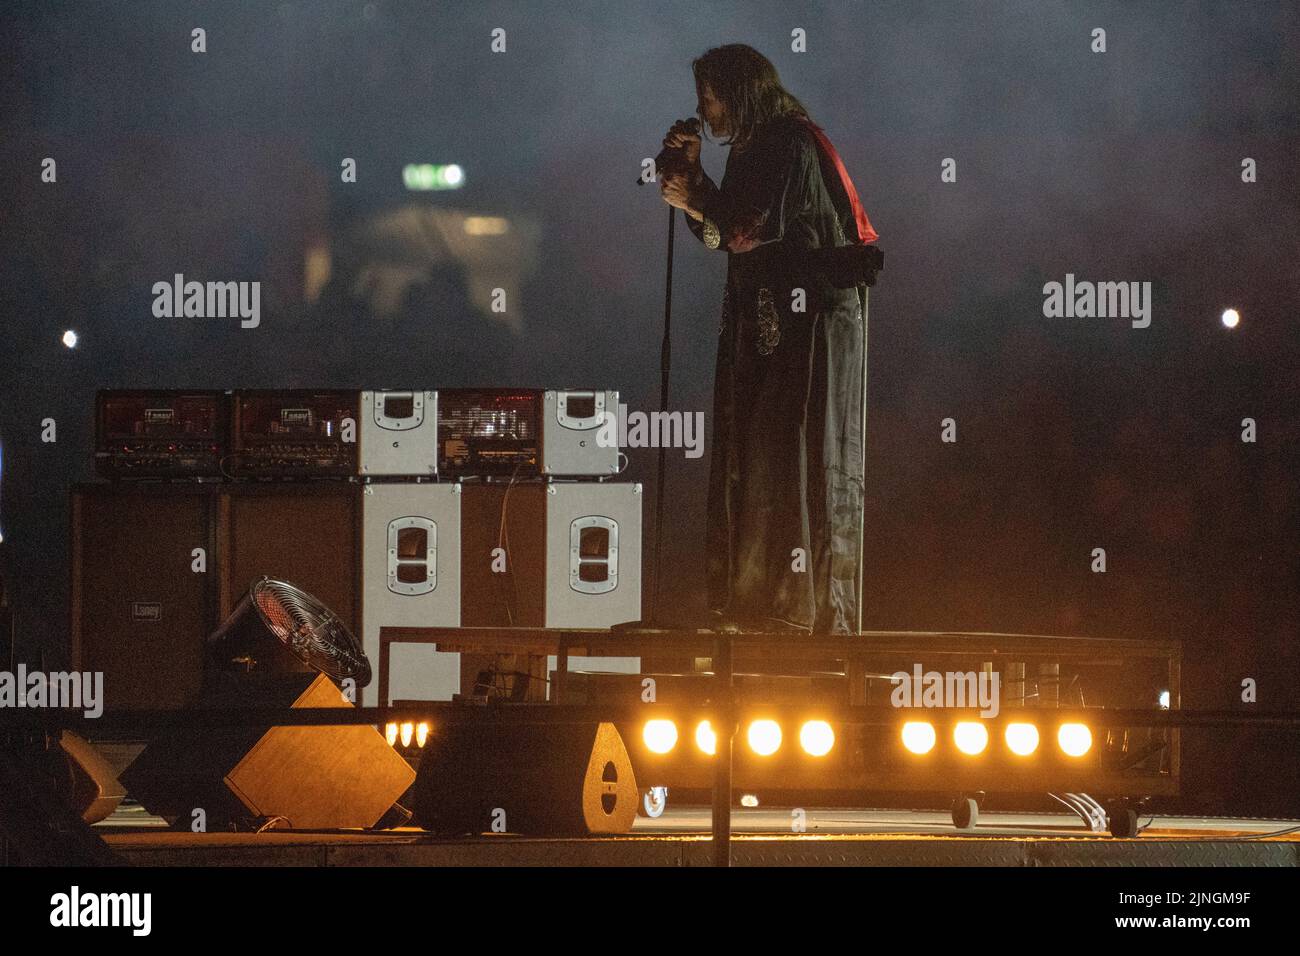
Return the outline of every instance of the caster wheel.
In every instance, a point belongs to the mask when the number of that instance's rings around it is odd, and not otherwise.
[[[957,798],[952,807],[951,816],[955,828],[964,830],[972,828],[976,825],[978,818],[978,803],[975,799],[967,797]]]
[[[1107,814],[1109,822],[1109,831],[1112,836],[1118,838],[1131,838],[1137,835],[1138,818],[1136,810],[1125,806],[1114,806],[1107,809]]]
[[[668,787],[652,787],[641,791],[641,800],[638,806],[638,815],[653,819],[661,817],[666,807]]]

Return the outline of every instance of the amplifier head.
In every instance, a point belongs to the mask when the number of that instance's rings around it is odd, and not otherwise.
[[[357,473],[357,427],[359,392],[352,391],[277,390],[273,391],[240,391],[235,393],[234,410],[232,474],[245,476],[316,477],[342,477]]]
[[[439,474],[445,476],[516,475],[520,477],[535,476],[539,473],[542,390],[522,389],[453,389],[438,391],[438,420]]]
[[[100,390],[96,400],[96,458],[98,474],[108,478],[219,477],[221,460],[227,454],[229,413],[227,394],[218,391],[164,390]]]

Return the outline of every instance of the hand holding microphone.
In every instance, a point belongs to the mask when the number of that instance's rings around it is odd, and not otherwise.
[[[677,121],[668,131],[663,142],[666,152],[659,155],[663,157],[668,150],[679,150],[682,161],[689,166],[698,166],[701,150],[700,122],[698,118]]]
[[[662,178],[665,173],[679,175],[684,171],[689,172],[692,180],[698,179],[698,175],[703,173],[699,161],[701,146],[700,121],[694,117],[687,120],[679,120],[667,132],[663,141],[664,147],[654,160],[656,178]],[[643,185],[647,182],[638,176],[637,183]]]
[[[657,164],[661,182],[661,195],[665,202],[698,220],[702,218],[703,199],[699,188],[705,177],[700,162],[701,138],[699,134],[700,120],[693,118],[689,120],[679,120],[667,133],[664,140],[665,147]]]

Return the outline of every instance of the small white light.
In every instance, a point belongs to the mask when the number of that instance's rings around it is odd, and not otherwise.
[[[62,342],[67,348],[73,348],[77,345],[78,337],[74,330],[68,330],[63,333]]]
[[[447,166],[444,172],[445,181],[450,185],[455,185],[460,183],[463,179],[463,170],[458,164],[452,164]]]
[[[1228,308],[1222,314],[1222,322],[1225,327],[1229,328],[1233,328],[1237,327],[1240,321],[1240,313],[1235,309]]]
[[[1170,691],[1166,690],[1160,691],[1159,700],[1159,707],[1163,710],[1168,710],[1170,707],[1171,698]]]
[[[751,808],[759,806],[759,801],[756,795],[750,794],[746,794],[741,797],[741,807]]]

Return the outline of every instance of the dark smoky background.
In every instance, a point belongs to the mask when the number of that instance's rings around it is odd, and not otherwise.
[[[690,60],[718,43],[747,42],[766,54],[840,150],[887,254],[870,306],[866,624],[871,629],[941,629],[1182,638],[1184,708],[1294,710],[1300,707],[1297,308],[1300,7],[1284,3],[1081,4],[1062,2],[604,3],[206,2],[5,4],[0,42],[1,175],[2,571],[16,612],[20,656],[67,664],[68,485],[92,477],[93,397],[99,387],[443,387],[473,385],[612,386],[634,410],[657,407],[667,215],[656,188],[632,184],[669,125],[696,108]],[[1297,736],[1274,730],[1186,733],[1184,804],[1209,810],[1297,814]],[[673,408],[709,411],[725,256],[705,249],[679,225],[674,279]],[[704,610],[702,540],[708,461],[670,454],[661,605],[685,622]],[[244,330],[235,319],[155,319],[151,286],[178,273],[189,279],[262,281],[261,327]],[[1043,284],[1077,279],[1152,282],[1154,318],[1146,330],[1119,318],[1044,319]],[[485,262],[456,243],[463,215],[503,217],[510,225],[496,258]],[[400,174],[406,163],[458,163],[466,172],[462,190],[412,193]],[[631,450],[630,477],[655,492],[654,450]],[[484,308],[484,288],[509,288],[505,315]],[[703,164],[720,180],[726,149],[706,143]],[[1124,674],[1089,688],[1089,702],[1104,702]],[[1218,320],[1226,306],[1241,310],[1242,325],[1229,331]],[[57,419],[58,442],[40,442],[40,420]],[[44,157],[57,160],[58,184],[39,181]],[[1245,677],[1258,681],[1259,704],[1240,702]],[[207,30],[207,53],[190,52],[192,28]],[[940,442],[940,421],[956,419],[958,442]],[[1258,182],[1241,182],[1242,158],[1258,162]],[[1106,574],[1089,570],[1094,547],[1106,548]],[[357,160],[357,183],[339,181],[345,157]],[[957,160],[957,183],[939,181],[945,157]],[[1107,53],[1089,51],[1095,27],[1106,29]],[[490,52],[491,30],[506,30],[506,53]],[[1258,442],[1240,441],[1245,417],[1258,422]],[[807,53],[790,51],[794,29],[806,30]],[[74,350],[59,342],[65,328],[81,336]]]

